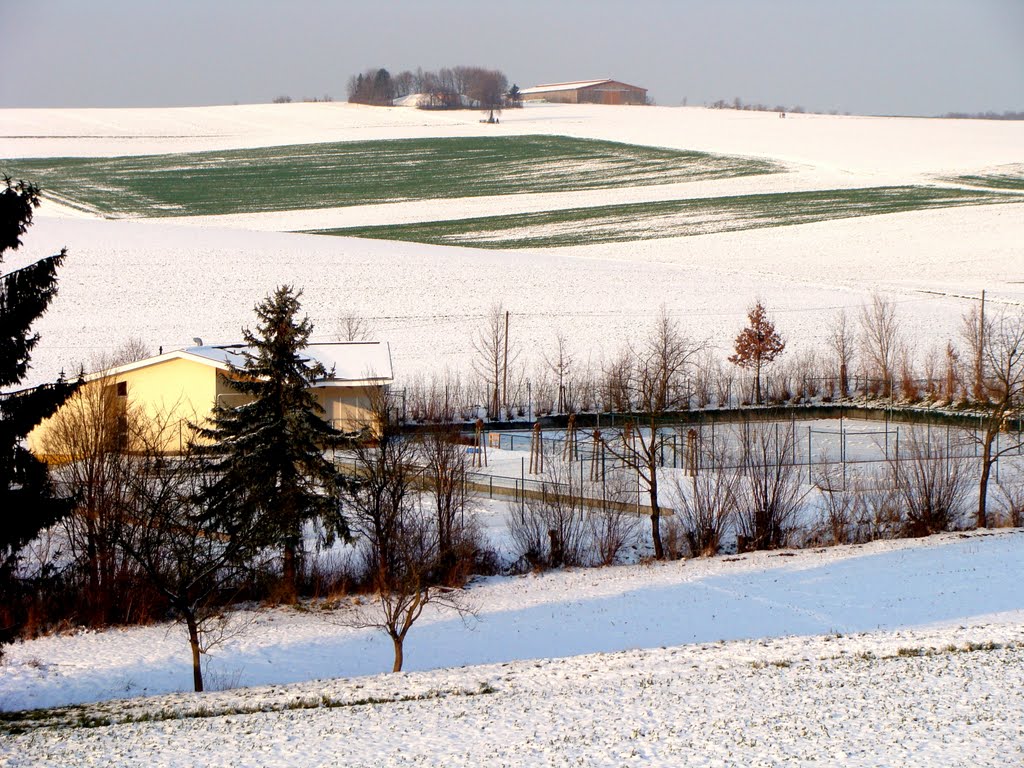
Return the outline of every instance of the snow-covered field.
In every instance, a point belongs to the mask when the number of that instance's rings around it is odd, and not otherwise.
[[[1024,700],[1020,692],[1024,645],[1024,604],[1019,587],[1024,571],[1024,531],[1006,530],[799,552],[783,552],[482,580],[469,590],[480,616],[468,624],[443,614],[425,617],[407,640],[407,674],[377,675],[390,661],[387,637],[334,624],[332,612],[279,610],[256,613],[245,631],[214,652],[208,678],[216,684],[264,686],[204,695],[165,695],[190,686],[186,641],[181,627],[150,627],[49,637],[13,646],[0,673],[0,704],[4,709],[109,701],[51,716],[50,726],[3,738],[0,757],[8,765],[87,763],[186,765],[619,765],[632,760],[652,765],[799,764],[822,761],[846,765],[1020,765],[1024,740]],[[115,698],[161,695],[119,703]],[[76,727],[87,720],[105,727]]]
[[[146,627],[48,637],[13,646],[0,670],[0,709],[13,709],[159,695],[75,711],[67,719],[153,720],[90,728],[43,728],[0,738],[0,764],[237,765],[588,765],[657,764],[1020,765],[1023,761],[1024,533],[1009,530],[830,549],[484,580],[470,590],[481,614],[470,626],[448,616],[429,616],[409,635],[406,674],[370,677],[390,666],[388,639],[331,623],[321,610],[253,612],[248,628],[214,653],[208,673],[214,686],[269,685],[196,697],[177,694],[191,683],[184,634],[179,627]],[[132,337],[163,348],[237,340],[256,303],[282,282],[301,287],[319,338],[331,338],[341,315],[369,317],[376,336],[391,342],[399,378],[470,367],[472,336],[497,300],[512,312],[512,337],[534,361],[563,333],[582,365],[642,334],[662,305],[697,339],[708,338],[725,353],[756,296],[767,304],[792,353],[822,345],[829,320],[840,307],[854,312],[876,290],[897,302],[907,336],[919,355],[958,336],[961,314],[983,288],[995,308],[1024,306],[1024,204],[954,208],[639,242],[509,252],[293,234],[289,230],[438,220],[615,203],[864,186],[945,183],[953,176],[993,174],[1024,159],[1024,123],[751,113],[693,108],[538,106],[504,113],[500,126],[480,125],[477,113],[440,113],[328,103],[152,110],[0,110],[0,155],[7,157],[112,156],[349,140],[450,136],[556,134],[763,158],[786,164],[790,173],[655,187],[413,202],[324,210],[167,220],[102,220],[45,203],[18,254],[7,254],[6,270],[68,245],[58,297],[41,323],[32,382],[75,371]],[[267,705],[284,711],[242,715],[229,711]],[[159,720],[165,711],[221,716]]]
[[[376,336],[391,343],[398,378],[450,368],[468,370],[472,355],[471,340],[494,303],[501,300],[512,313],[511,335],[534,358],[554,347],[556,334],[562,331],[580,362],[614,353],[624,340],[641,336],[663,305],[695,339],[710,338],[725,355],[756,295],[766,303],[793,351],[824,345],[829,322],[840,306],[855,314],[874,289],[894,300],[919,353],[958,338],[961,315],[983,288],[994,305],[1024,303],[1024,206],[1000,205],[912,213],[674,239],[547,250],[510,252],[138,222],[38,218],[21,252],[9,265],[68,246],[71,252],[60,275],[60,293],[38,328],[43,337],[33,358],[37,380],[52,378],[61,368],[69,372],[136,336],[155,349],[188,346],[197,335],[209,343],[231,343],[253,319],[252,307],[284,281],[305,289],[304,305],[321,340],[331,338],[343,313],[369,317]]]
[[[33,375],[36,381],[74,370],[133,336],[166,349],[187,345],[196,335],[211,343],[236,340],[255,303],[284,281],[305,288],[305,305],[321,339],[333,336],[340,314],[370,317],[375,334],[391,342],[399,377],[468,367],[478,322],[498,300],[512,312],[512,335],[535,361],[562,331],[581,360],[596,360],[642,332],[663,304],[695,338],[709,338],[724,351],[744,321],[744,312],[756,296],[764,299],[794,351],[821,344],[828,320],[840,306],[855,311],[874,289],[897,301],[907,330],[920,352],[956,336],[960,315],[983,288],[995,305],[1024,303],[1024,204],[933,210],[746,231],[638,242],[508,252],[289,234],[284,230],[409,222],[614,203],[887,184],[918,184],[1021,162],[1024,151],[1024,126],[1010,121],[970,121],[751,113],[693,108],[646,108],[551,105],[506,111],[500,126],[480,125],[476,113],[438,113],[330,103],[145,110],[1,110],[0,123],[5,157],[90,156],[218,149],[339,140],[548,133],[766,158],[786,164],[791,173],[654,187],[412,202],[337,209],[152,221],[100,221],[45,203],[20,255],[7,259],[11,267],[67,244],[71,254],[61,274],[60,294],[43,322]]]

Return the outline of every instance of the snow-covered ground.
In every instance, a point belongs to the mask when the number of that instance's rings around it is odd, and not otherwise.
[[[408,637],[406,674],[376,675],[390,665],[390,644],[385,636],[338,625],[329,610],[271,610],[255,614],[245,631],[214,652],[208,675],[214,686],[255,685],[263,688],[116,702],[55,716],[66,725],[3,738],[0,757],[13,766],[67,761],[173,765],[576,764],[617,765],[632,758],[655,765],[789,764],[823,760],[846,765],[1020,765],[1024,714],[1020,685],[1024,646],[1024,605],[1019,587],[1024,571],[1024,531],[1006,530],[799,552],[782,552],[482,580],[469,589],[480,615],[468,624],[446,615],[427,615]],[[5,709],[100,701],[188,689],[191,679],[183,629],[157,626],[49,637],[12,646],[0,676],[0,705]],[[121,720],[171,716],[176,719],[87,729],[66,726],[88,717]],[[315,708],[234,715],[235,710],[299,706]],[[201,709],[206,718],[177,717]]]
[[[321,103],[149,109],[5,109],[0,112],[5,157],[107,156],[199,151],[333,141],[487,135],[554,134],[776,159],[793,164],[857,174],[926,174],[959,172],[1021,162],[1023,127],[1013,121],[994,121],[788,114],[783,120],[775,113],[676,107],[611,107],[595,105],[530,105],[520,110],[506,110],[499,125],[480,124],[477,111],[452,112],[372,107],[342,103]]]
[[[466,622],[443,612],[425,616],[410,634],[406,649],[406,670],[421,670],[717,641],[987,623],[1021,623],[1024,612],[1019,582],[1024,573],[1024,532],[1014,529],[993,533],[951,534],[915,541],[902,540],[807,551],[762,552],[735,556],[608,568],[556,571],[540,576],[494,577],[477,581],[468,592],[480,614]],[[191,670],[185,629],[177,624],[53,635],[10,646],[0,672],[0,708],[7,710],[78,703],[191,690]],[[372,675],[390,669],[391,643],[382,633],[343,626],[343,611],[325,611],[314,604],[305,610],[275,609],[242,616],[252,622],[211,654],[208,670],[211,687],[286,684],[321,678]]]
[[[323,611],[253,612],[251,624],[212,656],[208,680],[216,687],[269,684],[270,688],[105,705],[115,722],[127,715],[321,700],[325,708],[69,729],[42,729],[0,739],[0,764],[474,765],[661,764],[1021,765],[1024,703],[1020,693],[1024,640],[1024,533],[1006,530],[850,547],[484,580],[470,590],[481,614],[470,626],[443,614],[426,616],[407,641],[407,675],[366,677],[390,667],[388,639],[332,623]],[[472,336],[497,300],[512,312],[512,337],[534,361],[563,333],[583,365],[640,336],[663,305],[691,335],[727,350],[755,296],[766,302],[793,353],[820,345],[838,307],[853,312],[877,289],[897,303],[908,339],[919,355],[958,336],[960,315],[983,288],[995,308],[1024,305],[1024,204],[934,210],[645,242],[506,252],[293,234],[283,230],[441,219],[573,206],[772,191],[941,182],[944,177],[1022,162],[1024,124],[1017,122],[844,117],[682,109],[550,105],[505,112],[499,126],[480,125],[477,115],[324,103],[153,110],[0,110],[0,154],[6,157],[104,156],[367,139],[548,133],[767,158],[787,164],[789,174],[654,188],[450,200],[180,221],[107,221],[44,204],[21,252],[6,255],[5,271],[68,245],[58,298],[37,328],[43,337],[34,355],[33,382],[74,370],[136,336],[154,349],[237,340],[256,303],[282,282],[301,287],[319,338],[330,339],[342,314],[370,317],[376,336],[391,342],[399,378],[470,367]],[[0,670],[0,706],[6,710],[183,691],[191,682],[183,630],[160,626],[54,636],[13,646]],[[483,511],[495,526],[497,501]]]
[[[368,317],[376,337],[391,342],[397,374],[401,380],[450,368],[469,371],[473,338],[495,301],[511,311],[511,338],[534,360],[554,347],[557,332],[564,334],[579,363],[613,354],[625,340],[640,338],[663,305],[694,339],[710,338],[724,358],[755,296],[765,301],[791,351],[824,346],[828,325],[839,307],[854,315],[875,289],[896,301],[905,328],[919,355],[959,337],[960,317],[983,288],[993,305],[1024,303],[1024,204],[930,211],[673,239],[547,250],[507,252],[294,234],[217,229],[166,223],[39,218],[8,267],[68,246],[71,253],[60,273],[60,293],[37,328],[43,337],[33,357],[36,380],[51,379],[61,368],[69,372],[136,336],[154,349],[189,346],[196,335],[211,343],[233,342],[253,320],[252,307],[282,282],[305,289],[304,304],[320,339],[331,339],[343,314]]]
[[[71,254],[60,274],[60,294],[39,326],[43,338],[34,356],[34,382],[72,371],[132,337],[166,349],[187,345],[196,335],[210,342],[236,341],[255,304],[284,281],[305,289],[305,306],[321,338],[331,338],[343,313],[369,317],[376,336],[391,342],[400,379],[449,368],[469,370],[472,335],[497,300],[512,312],[512,337],[534,361],[563,332],[579,360],[594,361],[641,334],[662,305],[695,337],[727,350],[755,296],[765,301],[794,352],[822,344],[829,318],[842,306],[854,312],[875,289],[898,302],[908,336],[919,354],[958,335],[959,317],[983,288],[995,305],[1024,303],[1024,204],[935,210],[662,240],[511,252],[355,240],[261,231],[421,221],[599,204],[772,191],[936,182],[941,177],[1020,162],[1024,153],[1024,125],[1012,122],[790,115],[700,109],[542,105],[506,112],[499,126],[480,125],[476,113],[444,113],[327,103],[142,110],[0,110],[5,157],[131,154],[376,138],[549,133],[769,158],[784,163],[792,172],[731,180],[584,192],[427,201],[337,209],[154,221],[107,221],[82,217],[48,202],[41,208],[21,254],[8,256],[8,268],[68,245]]]

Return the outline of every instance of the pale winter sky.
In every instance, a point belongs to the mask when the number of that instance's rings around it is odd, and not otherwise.
[[[544,82],[611,77],[648,88],[656,103],[697,105],[721,99],[867,114],[931,115],[953,111],[1024,110],[1024,0],[453,0],[37,0],[0,0],[0,27],[7,58],[0,81],[0,107],[167,106],[266,102],[283,93],[296,98],[328,95],[343,101],[348,76],[366,68],[383,66],[392,71],[468,64],[499,68],[523,88]]]

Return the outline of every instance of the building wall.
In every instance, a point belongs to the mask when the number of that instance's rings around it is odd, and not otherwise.
[[[90,431],[109,434],[117,431],[119,421],[124,423],[126,435],[125,449],[138,451],[144,447],[142,440],[132,440],[128,423],[159,433],[159,447],[165,453],[179,453],[194,436],[193,425],[205,422],[215,402],[231,408],[240,405],[251,398],[233,391],[229,382],[216,367],[189,360],[173,359],[116,375],[89,381],[50,418],[41,423],[28,436],[28,447],[38,456],[49,462],[66,461],[89,452]],[[372,406],[380,387],[314,387],[313,393],[324,410],[324,418],[338,429],[351,432],[367,426],[378,428]]]
[[[578,99],[580,103],[592,103],[612,105],[633,105],[646,103],[646,90],[634,88],[624,84],[612,82],[587,87],[580,90]]]
[[[352,387],[332,386],[332,387],[315,387],[314,392],[318,402],[324,410],[323,418],[336,428],[344,432],[356,432],[368,426],[376,432],[380,428],[374,406],[380,395],[380,387]]]
[[[524,101],[545,101],[549,103],[578,103],[578,96],[579,92],[576,88],[571,90],[563,90],[532,94],[527,94],[522,97]]]
[[[189,424],[200,422],[208,414],[215,395],[217,370],[211,366],[183,359],[173,359],[116,375],[93,380],[86,383],[72,399],[30,433],[27,439],[30,450],[47,460],[54,461],[67,460],[66,447],[72,440],[68,431],[77,423],[81,430],[91,429],[104,413],[113,414],[114,408],[125,418],[131,413],[133,421],[153,425],[152,431],[158,431],[162,450],[170,453],[180,451],[193,434]],[[137,442],[126,446],[130,450],[139,450]]]
[[[614,81],[577,88],[523,95],[523,101],[545,101],[551,103],[585,103],[615,105],[627,105],[646,104],[646,90]]]

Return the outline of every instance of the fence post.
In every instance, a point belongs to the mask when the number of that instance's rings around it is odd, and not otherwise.
[[[808,426],[808,450],[807,454],[808,476],[808,484],[813,484],[812,473],[812,431],[810,426]]]
[[[795,413],[792,414],[791,429],[791,435],[793,436],[792,457],[792,463],[794,467],[798,464],[797,443],[795,425]]]
[[[897,425],[895,436],[895,480],[898,485],[899,482],[899,428]]]

